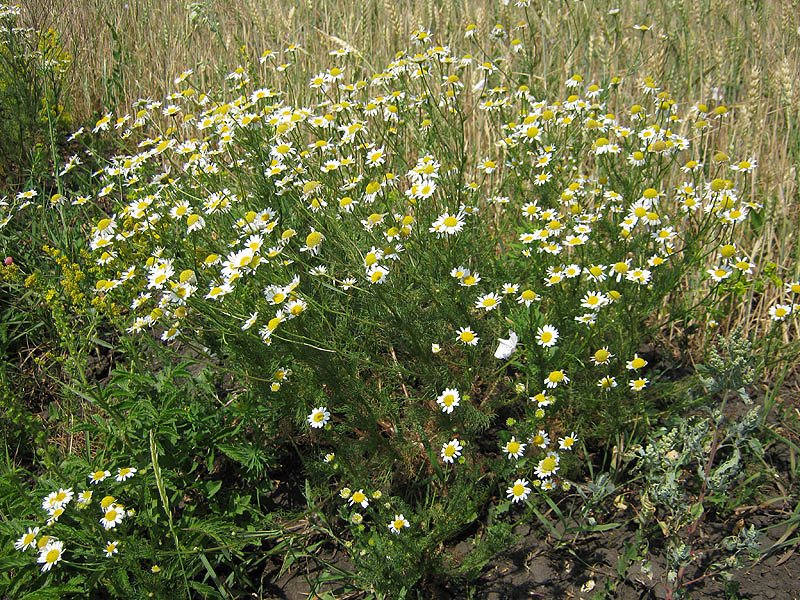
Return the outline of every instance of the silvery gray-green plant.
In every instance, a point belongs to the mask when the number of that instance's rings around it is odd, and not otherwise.
[[[720,337],[716,348],[711,348],[708,364],[698,366],[707,416],[694,415],[680,418],[675,423],[654,432],[644,446],[635,447],[630,454],[645,481],[640,499],[639,516],[643,534],[648,535],[647,525],[655,519],[659,527],[653,531],[666,537],[667,598],[678,597],[692,584],[715,575],[730,576],[730,570],[743,567],[742,556],[754,557],[758,553],[760,533],[752,524],[709,548],[698,548],[693,537],[706,511],[706,505],[711,495],[726,496],[739,481],[748,459],[762,459],[763,449],[757,437],[761,422],[761,406],[755,406],[739,419],[728,419],[724,410],[729,393],[735,390],[744,403],[753,404],[745,388],[756,379],[757,369],[752,352],[752,343],[734,331],[727,339]],[[697,557],[719,555],[699,576],[689,580],[685,578],[686,570]],[[690,495],[694,486],[700,490]]]

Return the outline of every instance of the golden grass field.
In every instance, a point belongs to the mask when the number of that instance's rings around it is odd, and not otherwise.
[[[724,104],[732,111],[719,141],[736,149],[741,156],[758,156],[759,166],[753,191],[764,204],[767,218],[754,243],[753,254],[761,257],[761,268],[771,261],[784,268],[795,265],[787,277],[798,278],[798,176],[800,101],[800,6],[797,0],[744,1],[740,0],[670,0],[666,2],[589,0],[535,0],[527,10],[528,21],[519,22],[519,10],[498,1],[457,0],[395,3],[389,0],[294,2],[244,0],[185,2],[170,0],[61,0],[25,0],[22,5],[26,20],[32,27],[56,29],[74,60],[69,80],[74,122],[89,121],[108,108],[127,110],[140,97],[162,98],[172,90],[173,77],[192,67],[199,82],[211,88],[237,65],[256,60],[264,50],[279,50],[294,43],[303,49],[294,55],[296,71],[306,78],[275,84],[292,86],[299,103],[310,76],[332,65],[328,51],[346,45],[353,47],[354,72],[368,75],[391,60],[397,51],[410,47],[409,33],[420,26],[430,29],[439,43],[447,43],[459,53],[480,56],[481,48],[463,35],[467,26],[475,23],[480,41],[498,23],[513,37],[524,37],[535,71],[526,75],[533,88],[553,99],[565,94],[564,81],[575,72],[598,82],[616,76],[633,81],[649,74],[685,108],[693,103]],[[757,322],[751,315],[763,315],[776,298],[764,293],[741,312],[742,325]],[[468,142],[479,155],[484,137],[478,126]],[[613,109],[623,111],[635,102],[621,92]],[[633,25],[650,25],[648,32],[637,31]]]

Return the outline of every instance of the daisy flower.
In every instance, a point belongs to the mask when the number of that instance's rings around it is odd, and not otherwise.
[[[112,529],[122,521],[124,516],[124,509],[119,505],[112,503],[105,508],[103,516],[99,521],[106,530]]]
[[[366,276],[371,284],[376,284],[385,283],[389,270],[384,267],[380,265],[375,264],[370,267],[367,271]]]
[[[460,213],[451,215],[449,212],[445,212],[437,218],[429,229],[430,233],[437,233],[441,237],[444,235],[452,235],[461,232],[464,225],[464,214]]]
[[[552,453],[543,459],[540,460],[535,470],[536,475],[541,479],[549,479],[559,468],[559,459],[557,454]]]
[[[440,345],[436,343],[432,343],[431,346],[431,352],[434,354],[438,354],[441,350],[441,349]]]
[[[358,504],[362,506],[362,508],[367,508],[369,504],[368,500],[362,489],[360,489],[353,493],[349,499],[349,504],[351,505]]]
[[[633,358],[626,363],[626,368],[630,370],[637,370],[645,367],[648,363],[646,360],[638,356],[636,353]]]
[[[523,303],[528,307],[535,301],[540,299],[539,295],[531,289],[525,289],[520,295],[517,299],[518,303],[523,304]]]
[[[395,515],[394,519],[388,524],[391,533],[395,534],[399,534],[403,527],[407,528],[410,527],[409,521],[401,514]]]
[[[554,399],[552,396],[547,395],[546,391],[542,391],[534,396],[530,397],[530,400],[536,402],[538,407],[544,407],[548,406],[553,403]]]
[[[493,292],[484,295],[479,297],[476,301],[475,307],[479,309],[483,309],[488,312],[497,308],[502,300],[502,298]]]
[[[525,479],[517,479],[512,486],[507,489],[507,497],[515,503],[526,500],[531,492],[531,488],[527,487],[530,483]]]
[[[478,273],[471,273],[468,269],[464,276],[460,280],[459,285],[463,287],[470,287],[475,285],[482,280]]]
[[[568,377],[563,370],[554,370],[544,379],[544,383],[547,388],[555,388],[562,383],[566,385],[570,381]]]
[[[585,294],[581,300],[581,307],[593,310],[597,310],[609,303],[609,298],[599,291],[590,291]]]
[[[461,342],[462,344],[474,346],[478,344],[479,338],[471,329],[469,326],[465,328],[460,328],[457,332],[457,336],[456,341]]]
[[[729,267],[723,265],[708,269],[707,272],[715,282],[719,282],[727,278],[731,275],[732,271]]]
[[[617,383],[615,377],[610,376],[606,376],[597,381],[597,386],[606,391],[613,388],[617,387]]]
[[[647,378],[637,378],[629,381],[629,386],[631,390],[636,392],[640,391],[646,387],[649,382]]]
[[[34,548],[36,545],[36,535],[38,535],[40,527],[36,527],[32,529],[28,527],[27,533],[23,534],[14,544],[14,548],[23,552],[29,548]]]
[[[330,419],[331,414],[326,407],[317,407],[319,408],[314,408],[307,418],[309,425],[313,428],[321,428],[325,426]]]
[[[258,311],[251,313],[249,317],[245,321],[241,328],[242,330],[246,330],[250,328],[254,325],[257,320],[258,316]]]
[[[621,280],[627,273],[630,268],[630,259],[615,263],[610,266],[608,274],[616,279],[617,282],[620,282]]]
[[[115,540],[106,544],[103,551],[104,551],[106,557],[109,558],[118,553],[118,549],[119,541]]]
[[[537,329],[536,338],[537,344],[545,348],[551,347],[555,345],[559,337],[559,333],[557,329],[550,325],[545,325]]]
[[[606,267],[605,265],[597,265],[593,264],[584,269],[584,273],[588,276],[589,279],[600,282],[606,280],[606,275],[605,271]]]
[[[37,562],[42,564],[42,572],[46,572],[50,570],[52,566],[61,560],[63,553],[63,542],[56,540],[52,540],[45,545],[41,550]]]
[[[578,440],[578,438],[574,431],[569,434],[569,435],[559,439],[559,448],[563,450],[570,450]]]
[[[768,312],[772,320],[777,321],[783,321],[791,314],[792,310],[792,305],[784,304],[775,304],[769,308]]]
[[[72,488],[65,489],[61,488],[57,492],[53,492],[46,496],[42,503],[42,508],[49,512],[67,505],[71,500],[73,496]]]
[[[604,346],[593,354],[590,359],[595,365],[605,365],[609,363],[610,359],[616,356],[609,352],[608,346]]]
[[[795,294],[800,294],[800,281],[794,281],[790,282],[785,282],[785,292]],[[742,260],[740,259],[737,258],[737,260]]]
[[[486,174],[492,173],[497,167],[496,162],[492,160],[487,157],[482,160],[479,164],[477,168]]]
[[[460,405],[460,394],[456,389],[446,388],[437,398],[437,402],[445,413],[450,414],[452,413],[454,408]]]
[[[49,510],[49,517],[47,521],[47,525],[51,525],[56,522],[65,511],[65,507],[60,507]]]
[[[461,266],[451,269],[450,275],[455,278],[461,280],[471,272],[468,268]]]
[[[461,457],[461,451],[463,447],[458,439],[455,439],[443,445],[441,452],[441,457],[443,462],[452,464],[455,458]]]
[[[516,459],[520,458],[523,454],[527,445],[518,441],[512,436],[511,440],[507,442],[502,450],[508,454],[508,459]]]
[[[543,430],[539,430],[536,434],[532,436],[529,440],[531,444],[540,448],[545,448],[550,444],[550,439],[547,433]]]
[[[503,286],[503,292],[502,290],[503,295],[515,294],[519,288],[519,284],[509,283],[504,283]],[[800,286],[797,288],[800,289]]]
[[[93,491],[89,490],[83,490],[77,497],[76,501],[79,508],[84,508],[90,504],[93,496]]]
[[[733,267],[740,271],[741,274],[748,275],[753,274],[753,269],[757,266],[746,257],[740,257],[738,255],[732,263]],[[788,291],[794,291],[794,293],[800,293],[800,283],[794,282],[786,285]]]
[[[136,468],[132,467],[126,467],[124,468],[120,468],[115,478],[116,482],[121,482],[133,477],[137,470]]]

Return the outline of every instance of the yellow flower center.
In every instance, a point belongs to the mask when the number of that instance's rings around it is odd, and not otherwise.
[[[553,335],[549,332],[544,332],[541,337],[542,342],[547,343],[551,341],[553,337]]]
[[[556,463],[555,459],[551,457],[546,457],[541,463],[541,470],[546,473],[553,472],[556,466]]]
[[[107,521],[112,521],[116,520],[117,516],[117,511],[112,509],[106,512],[105,517]]]
[[[628,265],[623,262],[619,262],[614,264],[614,270],[618,273],[625,274],[628,270]]]
[[[467,331],[460,333],[460,339],[464,342],[469,342],[473,341],[475,336],[472,332]]]
[[[355,503],[359,503],[363,502],[366,498],[366,496],[361,492],[357,492],[353,494],[352,498]]]
[[[457,217],[449,216],[448,217],[444,219],[443,224],[447,227],[452,227],[456,226],[458,222],[456,218]]]
[[[564,379],[564,375],[562,371],[554,371],[549,374],[548,379],[552,382],[556,383],[560,382]]]
[[[444,453],[446,457],[453,457],[455,453],[455,447],[451,445],[448,445],[445,449]]]
[[[548,223],[547,228],[553,231],[558,231],[562,226],[561,222],[557,220],[552,220]]]
[[[312,248],[316,246],[320,243],[322,239],[322,235],[320,232],[312,231],[306,238],[306,245],[308,248]]]
[[[53,548],[47,553],[45,558],[47,563],[52,563],[59,559],[60,553],[60,552],[57,548]]]
[[[641,368],[645,366],[646,362],[645,360],[639,357],[637,357],[632,361],[632,365],[634,369],[636,369]]]
[[[514,485],[512,490],[514,495],[518,497],[518,496],[522,496],[524,493],[525,489],[523,485],[519,483],[518,483]]]
[[[599,349],[601,350],[596,351],[594,356],[597,362],[604,362],[609,359],[610,354],[611,353],[604,349]]]
[[[507,447],[507,450],[509,454],[515,454],[519,451],[520,447],[520,443],[516,441],[512,441],[511,443],[510,441]]]
[[[443,404],[448,407],[449,407],[454,404],[455,398],[453,394],[452,394],[447,394],[443,399]]]

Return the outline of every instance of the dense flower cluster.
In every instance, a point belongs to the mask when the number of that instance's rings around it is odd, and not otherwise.
[[[308,348],[335,356],[342,354],[334,324],[341,316],[386,342],[378,356],[359,356],[362,365],[371,366],[402,353],[426,356],[437,368],[429,380],[402,380],[391,418],[377,418],[366,428],[354,420],[355,405],[367,405],[373,398],[354,398],[350,406],[324,388],[318,397],[294,402],[296,426],[322,450],[333,474],[340,455],[334,440],[360,440],[372,429],[389,441],[411,431],[416,461],[445,481],[463,465],[477,470],[495,457],[477,457],[475,414],[493,417],[493,390],[523,418],[507,420],[508,430],[495,431],[498,463],[506,478],[499,489],[513,503],[526,501],[534,488],[545,491],[564,485],[565,457],[581,443],[578,433],[549,427],[545,417],[577,393],[646,395],[655,377],[627,335],[659,304],[691,266],[713,291],[754,276],[754,260],[731,241],[731,232],[762,206],[742,191],[758,162],[753,156],[737,161],[706,151],[711,134],[728,109],[697,104],[680,115],[677,103],[649,76],[638,82],[640,104],[614,108],[608,97],[621,81],[593,82],[576,73],[565,81],[563,98],[544,98],[506,75],[499,57],[482,61],[435,43],[429,31],[418,29],[411,38],[416,46],[368,77],[355,77],[346,47],[332,53],[334,64],[309,78],[305,94],[293,95],[268,82],[281,81],[298,47],[265,52],[257,66],[237,68],[226,77],[227,89],[202,92],[194,87],[191,69],[175,79],[175,91],[161,100],[141,99],[131,110],[104,114],[91,131],[116,133],[126,150],[93,173],[95,195],[51,198],[52,203],[100,201],[114,208],[92,224],[89,243],[103,277],[96,281],[96,294],[117,296],[130,307],[126,330],[201,347],[208,337],[235,339],[267,358],[269,389],[280,394],[292,373],[318,366],[294,362],[295,353]],[[360,476],[341,490],[351,524],[363,528],[364,512],[375,511],[395,536],[415,527],[412,509],[380,501],[379,485]],[[436,322],[439,328],[404,335],[404,349],[381,330],[405,326],[392,307],[417,302],[412,312]],[[770,308],[772,318],[781,322],[797,312],[800,283],[786,284],[787,301]],[[104,503],[101,523],[107,531],[118,526],[128,513],[112,499]],[[491,143],[467,150],[466,129],[476,121],[492,132]],[[8,215],[37,200],[35,189],[2,201]],[[524,45],[497,26],[489,36],[517,53]],[[92,158],[75,155],[58,167],[63,176]],[[73,494],[61,489],[46,507],[57,511]],[[695,264],[699,240],[714,266]],[[381,306],[387,322],[379,324],[365,306]],[[46,566],[59,561],[62,546],[45,552]],[[93,485],[112,475],[100,469],[88,477]],[[385,380],[375,375],[376,397],[384,393]],[[105,547],[109,557],[118,551],[115,540]],[[399,421],[414,418],[416,426],[400,427]],[[136,470],[130,469],[115,478],[122,482]]]

